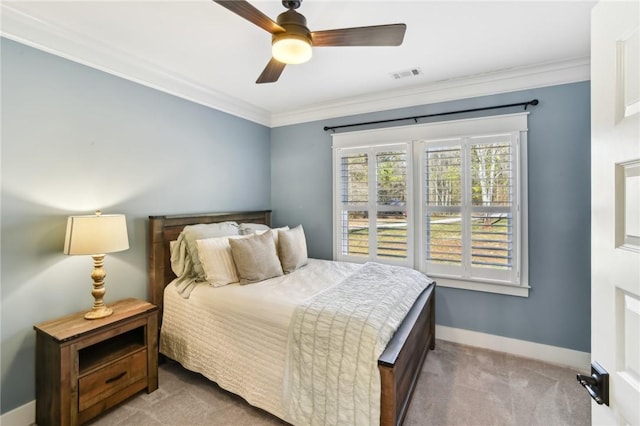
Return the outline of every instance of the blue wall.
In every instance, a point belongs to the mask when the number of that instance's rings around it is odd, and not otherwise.
[[[529,256],[530,297],[524,298],[440,287],[437,291],[437,324],[588,352],[590,346],[590,82],[577,83],[449,102],[280,127],[271,129],[271,201],[276,226],[302,223],[308,236],[309,252],[311,256],[330,259],[332,255],[332,185],[331,136],[322,127],[364,121],[369,121],[520,102],[538,98],[541,104],[531,108],[528,123]],[[457,118],[520,111],[515,109],[451,116]]]
[[[2,118],[1,191],[1,339],[2,380],[1,409],[3,413],[35,399],[35,336],[33,324],[77,311],[88,310],[92,305],[91,258],[86,256],[64,256],[62,250],[67,216],[71,214],[90,214],[99,207],[106,213],[123,213],[127,216],[130,250],[106,256],[106,303],[127,297],[147,298],[147,216],[161,214],[270,208],[269,128],[186,101],[1,38]]]
[[[443,288],[437,290],[437,320],[439,324],[589,352],[590,303],[589,82],[580,83],[275,128],[271,129],[195,104],[1,38],[2,117],[1,152],[1,332],[2,390],[0,411],[4,413],[35,399],[33,324],[91,307],[91,259],[61,254],[67,215],[89,213],[98,208],[108,213],[125,213],[128,220],[130,250],[106,256],[106,303],[126,297],[147,298],[147,215],[175,213],[273,208],[275,225],[304,224],[311,257],[332,258],[331,136],[322,126],[430,113],[538,98],[541,102],[529,116],[529,202],[530,298],[522,298]]]

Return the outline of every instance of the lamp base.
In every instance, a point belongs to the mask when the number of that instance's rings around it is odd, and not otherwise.
[[[87,312],[84,316],[84,318],[90,320],[104,318],[109,316],[113,313],[112,309],[104,305],[100,307],[95,307],[90,311]]]
[[[94,298],[94,303],[91,311],[87,312],[84,316],[84,318],[89,320],[98,319],[110,316],[113,312],[112,309],[107,307],[103,302],[103,298],[106,291],[104,288],[104,280],[106,274],[103,268],[105,254],[92,255],[94,263],[94,268],[91,276],[93,280],[93,287],[92,294]]]

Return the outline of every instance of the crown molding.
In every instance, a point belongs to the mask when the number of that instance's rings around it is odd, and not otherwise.
[[[345,99],[291,112],[273,114],[271,118],[271,127],[275,127],[360,114],[469,98],[557,85],[590,80],[590,58],[579,58],[566,61],[541,64],[533,66],[500,71],[455,79],[441,81],[414,88]]]
[[[27,14],[2,1],[0,12],[2,20],[0,35],[26,45],[184,99],[269,127],[275,127],[434,103],[589,80],[589,58],[581,58],[489,73],[461,78],[441,81],[407,89],[348,98],[285,112],[273,113],[249,103],[199,84],[158,65],[124,51],[85,34],[81,34]]]
[[[81,34],[32,16],[2,2],[0,13],[2,20],[0,34],[4,37],[29,46],[99,70],[184,99],[267,126],[270,126],[270,115],[268,111],[220,92],[210,89],[170,71],[161,66],[107,44],[86,34]]]

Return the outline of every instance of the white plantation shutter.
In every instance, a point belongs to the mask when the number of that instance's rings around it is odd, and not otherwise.
[[[407,143],[373,148],[356,149],[341,149],[336,151],[337,187],[339,191],[338,216],[339,229],[336,237],[339,242],[336,258],[340,260],[383,260],[389,263],[413,265],[410,226],[407,218],[411,167],[408,161],[409,152]]]
[[[501,270],[513,268],[514,237],[513,228],[515,214],[513,210],[516,204],[516,197],[514,151],[510,135],[500,137],[484,138],[489,140],[482,141],[480,137],[470,139],[471,159],[471,263],[473,267],[481,267],[501,269]]]
[[[377,169],[376,180],[377,191],[376,222],[376,250],[378,258],[383,258],[401,260],[406,260],[408,256],[407,202],[408,197],[407,190],[408,183],[407,178],[407,152],[405,148],[400,150],[379,152],[376,155],[376,165]]]
[[[461,226],[463,185],[462,172],[462,151],[458,141],[426,148],[423,174],[424,180],[426,229],[426,256],[427,262],[443,265],[441,269],[459,275],[463,260],[462,230]]]
[[[352,152],[340,158],[341,218],[340,216],[341,228],[340,232],[341,248],[340,255],[345,256],[354,256],[369,257],[369,169],[368,162],[369,154],[365,152]]]
[[[518,215],[517,168],[517,133],[463,138],[451,140],[422,141],[423,187],[425,228],[425,270],[430,273],[467,279],[486,279],[509,283],[518,283],[518,271],[515,262],[517,254],[517,223]]]

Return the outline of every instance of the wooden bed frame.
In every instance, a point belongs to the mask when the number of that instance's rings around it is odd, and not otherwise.
[[[422,292],[378,360],[381,382],[381,415],[380,422],[381,426],[398,425],[402,424],[416,383],[428,351],[435,348],[435,282]],[[216,223],[227,221],[234,221],[238,223],[259,223],[271,226],[271,210],[259,211],[189,215],[149,216],[150,257],[149,268],[150,287],[149,291],[151,303],[159,307],[159,328],[162,322],[164,288],[175,278],[170,266],[170,242],[176,240],[185,225]]]

